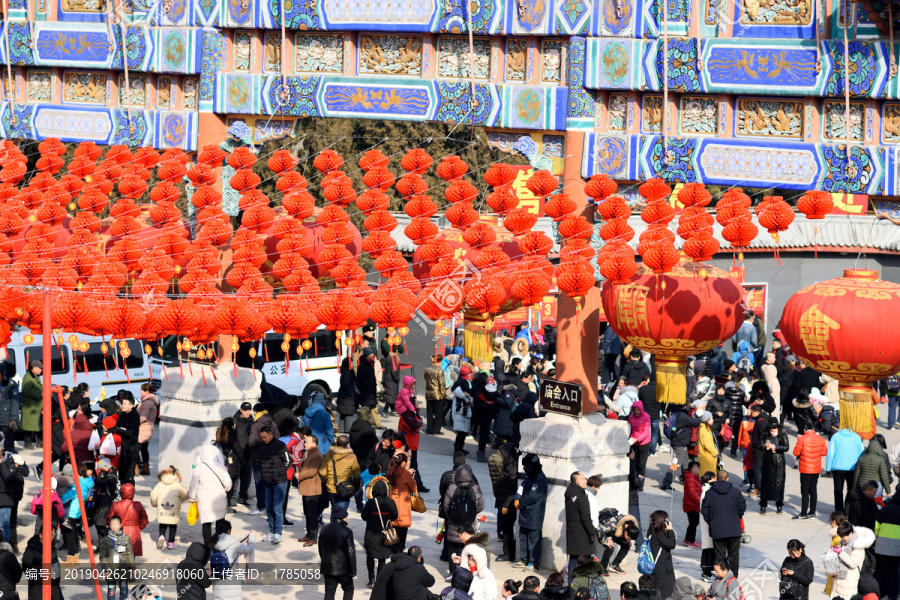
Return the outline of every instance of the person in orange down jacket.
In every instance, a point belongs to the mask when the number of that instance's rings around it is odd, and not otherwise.
[[[822,458],[827,455],[828,445],[824,438],[811,429],[806,431],[803,435],[798,437],[793,453],[799,460],[799,464],[801,491],[801,513],[792,519],[803,519],[816,518],[817,492],[817,486],[821,470]]]
[[[106,520],[107,526],[113,516],[118,516],[122,521],[123,529],[131,541],[135,558],[142,556],[141,532],[149,523],[148,516],[141,502],[134,500],[134,486],[130,484],[123,484],[120,489],[121,500],[114,502]]]

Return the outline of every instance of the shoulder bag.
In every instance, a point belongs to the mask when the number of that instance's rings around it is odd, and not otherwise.
[[[372,499],[375,503],[382,529],[383,542],[385,546],[392,546],[398,543],[399,539],[398,535],[393,525],[390,521],[386,524],[383,519],[377,499],[373,497]]]
[[[417,513],[426,513],[426,505],[424,500],[417,492],[411,494],[410,498],[411,506],[411,510]]]
[[[354,496],[356,492],[355,486],[353,485],[352,480],[349,480],[338,482],[337,478],[336,463],[333,457],[331,460],[333,467],[333,475],[336,495],[341,499],[348,499]]]

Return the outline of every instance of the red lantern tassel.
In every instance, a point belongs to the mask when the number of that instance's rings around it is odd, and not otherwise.
[[[168,379],[167,371],[166,369],[164,363],[162,366],[164,376],[167,381]]]
[[[192,367],[192,365],[190,361],[188,361],[189,371],[190,375],[193,376]]]
[[[149,374],[151,381],[153,378],[152,365],[153,364],[148,361],[148,366]]]
[[[201,367],[201,371],[203,383],[204,387],[205,385],[206,387],[207,383],[205,375],[205,369],[202,365]]]
[[[180,372],[179,374],[180,378],[184,379],[183,378],[183,362],[179,361]]]
[[[123,366],[127,381],[130,385],[130,377],[128,371],[127,366],[128,365],[123,362]]]
[[[265,340],[263,337],[263,344],[266,362],[268,363],[269,362],[269,358],[267,344],[266,345]]]
[[[211,374],[214,380],[214,382],[217,382],[217,377],[215,373],[215,370],[211,364],[210,372],[211,370]]]
[[[87,357],[83,356],[83,362],[84,372],[87,373],[87,367],[86,358]]]
[[[59,354],[61,362],[61,367],[64,371],[66,369],[64,356],[63,353],[61,353],[58,339],[54,338],[54,342],[56,346],[58,354]]]
[[[236,362],[233,363],[234,369],[234,377],[236,378],[237,376],[236,365],[237,367]],[[255,372],[255,369],[254,370]]]
[[[306,369],[309,370],[309,365],[308,352],[305,352],[304,354],[306,361]]]
[[[286,354],[285,361],[285,372],[286,378],[289,373],[289,367],[290,361]]]

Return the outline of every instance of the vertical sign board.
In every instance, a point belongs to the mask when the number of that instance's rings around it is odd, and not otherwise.
[[[551,379],[543,379],[540,385],[540,391],[539,404],[542,411],[563,414],[575,417],[582,417],[583,385],[559,381]]]
[[[741,283],[744,290],[744,298],[743,302],[747,309],[752,310],[756,316],[759,316],[763,323],[764,328],[766,323],[767,293],[767,283]]]

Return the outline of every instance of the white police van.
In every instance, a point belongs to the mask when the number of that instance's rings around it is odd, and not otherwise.
[[[149,361],[146,355],[143,342],[133,339],[113,340],[92,336],[75,335],[64,332],[55,335],[51,345],[51,384],[72,387],[85,381],[89,386],[91,396],[96,397],[104,386],[108,396],[114,396],[121,388],[130,391],[135,399],[140,398],[141,385],[150,380]],[[7,374],[20,385],[27,370],[28,361],[43,359],[42,336],[31,334],[27,328],[17,328],[12,333],[12,339],[5,351],[0,351],[0,357],[6,364]]]

